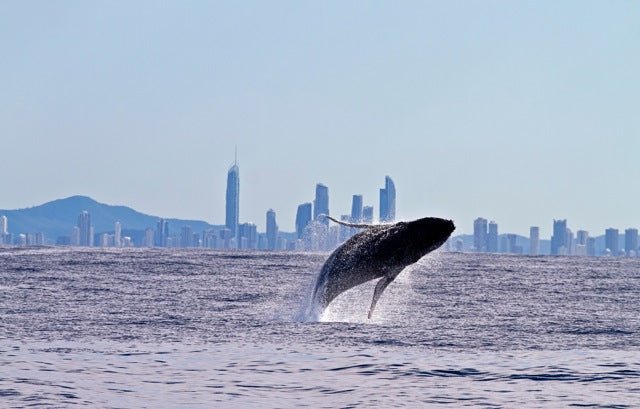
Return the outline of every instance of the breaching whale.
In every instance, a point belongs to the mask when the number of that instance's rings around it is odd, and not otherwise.
[[[351,288],[371,280],[380,278],[375,288],[368,315],[370,319],[381,294],[385,289],[399,274],[404,268],[416,262],[425,255],[441,246],[456,228],[451,220],[429,217],[407,222],[400,222],[389,224],[372,225],[347,223],[325,216],[336,223],[364,229],[345,242],[332,253],[323,266],[315,284],[311,306],[316,314],[320,314],[339,294]]]

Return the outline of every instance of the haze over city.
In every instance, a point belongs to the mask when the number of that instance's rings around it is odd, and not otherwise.
[[[240,216],[265,231],[265,210],[276,209],[281,230],[293,231],[297,204],[312,201],[316,182],[330,188],[331,214],[349,213],[353,194],[362,194],[364,202],[376,205],[382,176],[391,174],[397,186],[397,219],[409,219],[432,215],[456,219],[459,233],[473,233],[473,220],[480,216],[499,222],[502,230],[527,235],[531,225],[540,226],[540,236],[550,237],[553,219],[568,219],[571,226],[595,232],[637,226],[640,131],[639,29],[640,5],[636,2],[486,3],[362,3],[234,2],[162,4],[141,1],[134,4],[37,3],[7,3],[0,18],[0,48],[5,56],[1,65],[0,130],[3,181],[0,209],[22,208],[73,195],[88,195],[106,203],[127,205],[150,214],[197,219],[223,225],[226,175],[237,147],[241,171]]]

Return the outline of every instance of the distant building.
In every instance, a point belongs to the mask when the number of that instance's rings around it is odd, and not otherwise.
[[[121,225],[121,223],[117,221],[115,222],[114,231],[114,246],[117,247],[122,247]]]
[[[296,223],[296,233],[299,240],[303,238],[304,231],[307,226],[312,220],[312,203],[303,203],[298,206],[297,211],[295,225]]]
[[[596,242],[595,238],[591,237],[588,237],[587,240],[587,245],[586,243],[587,249],[586,249],[588,257],[589,256],[596,256]]]
[[[551,238],[551,255],[565,255],[567,246],[566,239],[567,241],[567,223],[566,219],[561,220],[557,220],[553,219],[553,234]],[[563,250],[561,251],[561,247]]]
[[[39,232],[35,234],[35,242],[34,244],[38,246],[42,246],[45,245],[45,236],[43,232]]]
[[[610,250],[612,256],[618,256],[619,252],[619,233],[618,229],[613,228],[609,228],[605,230],[605,248]]]
[[[587,243],[589,236],[588,231],[582,230],[578,230],[576,233],[576,244],[579,245],[587,245]]]
[[[539,227],[535,226],[531,226],[530,228],[529,241],[529,254],[532,255],[539,255],[540,253],[540,244]]]
[[[487,244],[486,243],[487,252],[494,253],[498,253],[499,249],[499,245],[498,236],[499,236],[498,229],[498,224],[492,220],[488,225]]]
[[[565,243],[566,251],[566,255],[575,255],[575,242],[574,238],[573,233],[568,227],[566,230],[566,238]]]
[[[257,247],[258,234],[257,233],[257,226],[252,223],[243,223],[239,225],[239,236],[241,240],[240,244],[242,249],[256,249]]]
[[[169,230],[169,226],[168,222],[164,219],[159,219],[157,223],[155,234],[155,247],[168,247]]]
[[[269,209],[266,214],[266,218],[267,250],[277,250],[278,227],[276,221],[276,214],[273,209]]]
[[[146,247],[153,247],[154,245],[154,230],[151,228],[146,228],[145,233],[143,241],[143,246]]]
[[[186,225],[181,228],[180,243],[180,247],[185,248],[187,248],[194,247],[193,240],[193,231],[191,227],[192,226]]]
[[[352,200],[351,221],[355,223],[359,223],[362,221],[363,213],[363,195],[353,195]]]
[[[482,218],[478,218],[474,220],[474,248],[476,252],[487,252],[487,219]]]
[[[74,226],[71,233],[70,238],[70,245],[75,246],[80,246],[80,229],[78,226]]]
[[[363,206],[362,217],[362,222],[366,224],[372,224],[373,222],[373,215],[374,211],[373,206]]]
[[[328,218],[317,219],[321,215],[330,215],[329,210],[329,198],[328,187],[323,184],[319,183],[316,186],[313,214],[314,214],[314,220],[317,220],[324,224],[328,226],[329,222]]]
[[[638,248],[638,229],[634,228],[629,228],[625,230],[625,250],[627,257],[633,257],[637,256]]]
[[[226,213],[225,217],[226,223],[225,222],[226,227],[231,233],[231,237],[236,237],[238,233],[239,217],[239,191],[240,187],[239,176],[239,169],[237,165],[237,161],[234,161],[234,163],[228,171],[226,193]]]
[[[79,214],[78,219],[77,226],[79,229],[79,246],[89,247],[93,245],[93,236],[91,226],[91,220],[90,215],[88,211],[84,211]]]
[[[523,252],[522,246],[517,245],[517,235],[513,234],[507,234],[507,239],[509,244],[509,248],[508,252],[510,253],[517,254],[522,254]]]
[[[2,215],[1,217],[0,215],[0,236],[4,236],[4,235],[8,234],[8,219],[6,216]]]
[[[395,220],[396,210],[396,192],[395,185],[392,179],[388,175],[385,178],[385,187],[380,189],[380,207],[379,212],[380,218],[380,222],[392,222]]]

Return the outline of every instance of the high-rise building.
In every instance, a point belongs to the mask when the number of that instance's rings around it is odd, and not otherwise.
[[[181,228],[180,243],[180,247],[187,248],[193,247],[193,232],[191,226],[187,225]]]
[[[155,235],[155,247],[167,247],[167,241],[169,237],[169,226],[168,222],[164,219],[158,219]]]
[[[498,229],[498,225],[495,221],[491,221],[488,225],[487,244],[487,252],[494,253],[498,253],[499,248],[498,245],[498,235],[499,237]]]
[[[395,185],[392,179],[388,175],[385,178],[385,187],[380,189],[380,206],[379,213],[381,222],[392,222],[395,220],[396,210],[396,192]]]
[[[591,237],[588,237],[587,240],[587,245],[586,243],[587,248],[586,251],[588,256],[596,256],[596,249],[595,245],[596,241],[595,238]]]
[[[535,226],[531,226],[530,228],[529,243],[529,254],[532,255],[538,255],[540,252],[540,246],[539,227]]]
[[[474,220],[474,247],[476,252],[487,252],[487,219],[482,218],[478,218]]]
[[[575,242],[574,238],[573,233],[568,227],[566,230],[566,245],[565,243],[566,251],[565,255],[575,255]]]
[[[328,218],[317,219],[321,215],[330,215],[329,210],[329,198],[328,187],[323,184],[319,183],[316,186],[313,214],[314,216],[314,220],[317,220],[324,224],[328,226],[329,222]]]
[[[276,214],[273,209],[269,209],[266,214],[267,246],[267,250],[275,250],[277,245],[278,227],[276,221]]]
[[[228,171],[226,191],[226,210],[225,223],[226,227],[231,233],[231,237],[236,237],[238,233],[239,217],[239,191],[240,187],[239,178],[239,169],[237,165],[237,161],[234,161],[234,163]]]
[[[2,215],[1,217],[0,215],[0,236],[2,236],[8,234],[8,219],[6,216]]]
[[[567,233],[567,223],[566,219],[561,220],[557,220],[553,219],[553,234],[551,238],[551,255],[557,255],[566,254],[567,249],[566,245]]]
[[[373,215],[374,211],[373,206],[363,206],[362,216],[362,220],[364,224],[369,224],[373,223]]]
[[[638,248],[638,229],[634,228],[629,228],[625,230],[625,252],[628,257],[637,256]]]
[[[121,227],[121,223],[117,221],[115,222],[114,239],[114,246],[116,247],[120,247],[122,246]]]
[[[354,223],[359,223],[362,221],[363,213],[363,195],[353,195],[352,200],[351,221]]]
[[[576,233],[576,244],[579,245],[587,245],[587,243],[589,236],[588,231],[582,230],[578,230]]]
[[[609,228],[605,230],[605,248],[610,250],[612,256],[618,256],[619,252],[619,233],[618,229],[613,228]]]
[[[239,225],[239,235],[241,243],[240,244],[242,249],[256,249],[257,247],[258,234],[257,233],[257,226],[252,223],[243,223]]]
[[[79,246],[92,246],[93,242],[92,232],[91,225],[91,220],[90,215],[88,211],[84,211],[79,214],[78,219],[77,226],[79,229]]]
[[[154,245],[154,230],[151,228],[146,228],[143,242],[143,246],[146,247],[153,247]]]
[[[300,240],[303,237],[306,226],[311,222],[312,218],[312,203],[303,203],[298,206],[297,211],[295,225],[296,223],[296,230],[297,236]]]

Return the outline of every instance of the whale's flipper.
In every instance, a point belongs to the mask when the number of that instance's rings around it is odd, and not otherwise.
[[[395,276],[389,277],[391,276],[383,276],[377,283],[375,288],[373,297],[369,312],[368,313],[368,319],[370,319],[372,315],[378,300],[388,285],[394,280]]]
[[[338,220],[328,215],[321,215],[336,223],[346,226],[350,227],[363,228],[370,228],[375,226],[376,225],[368,224],[362,224],[350,223]]]

